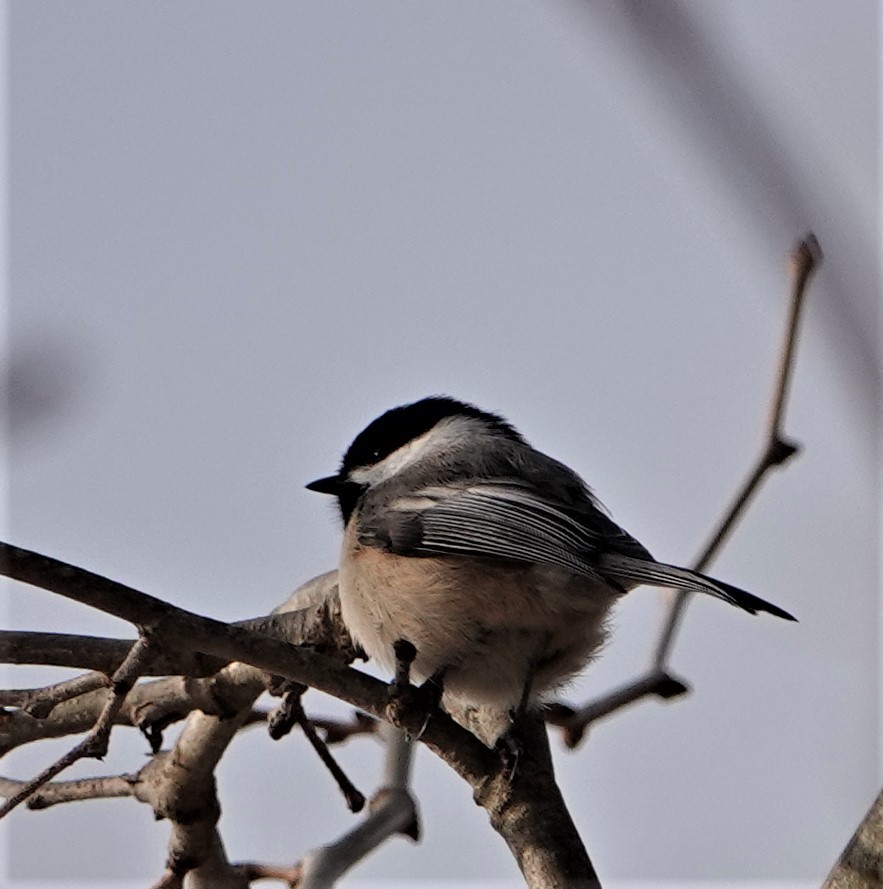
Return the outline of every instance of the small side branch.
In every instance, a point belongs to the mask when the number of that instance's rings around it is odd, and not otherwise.
[[[703,571],[720,551],[743,516],[751,500],[771,470],[782,465],[799,452],[799,446],[783,433],[786,403],[793,371],[800,320],[811,277],[822,261],[821,249],[814,235],[808,234],[796,247],[790,256],[791,291],[788,312],[761,453],[708,541],[692,564],[694,570]],[[596,720],[649,695],[669,698],[686,693],[687,685],[669,675],[668,665],[687,604],[692,594],[678,590],[666,613],[654,650],[651,669],[637,679],[568,714],[552,710],[556,725],[562,726],[566,743],[573,747],[581,741],[588,726]]]
[[[102,673],[91,672],[56,684],[37,689],[0,690],[0,707],[17,707],[36,719],[46,719],[57,704],[110,685],[110,677]]]
[[[771,470],[781,466],[799,452],[800,446],[785,436],[783,430],[786,402],[792,376],[799,325],[811,276],[822,262],[821,249],[814,235],[808,234],[796,247],[790,256],[791,292],[788,313],[762,449],[760,455],[733,501],[692,566],[696,571],[704,571],[724,546],[756,493]],[[664,669],[670,656],[690,593],[678,591],[666,617],[657,645],[653,661],[655,669]]]
[[[365,806],[365,797],[355,786],[332,755],[326,743],[318,734],[314,726],[304,711],[302,703],[302,696],[307,689],[304,685],[297,683],[289,683],[290,687],[285,690],[281,704],[271,715],[268,726],[270,737],[277,740],[287,734],[294,725],[298,725],[317,754],[334,779],[345,798],[351,812],[359,812]]]
[[[98,719],[86,738],[36,777],[22,786],[8,798],[0,808],[0,820],[56,776],[75,762],[84,758],[103,758],[107,751],[110,733],[117,715],[127,695],[149,661],[154,657],[156,652],[147,636],[143,635],[135,642],[125,660],[112,677],[110,694]]]
[[[381,729],[386,740],[386,758],[382,786],[371,800],[368,816],[356,827],[334,842],[308,853],[298,865],[282,870],[299,878],[298,889],[330,889],[339,878],[393,835],[403,834],[415,840],[419,838],[419,830],[416,804],[408,788],[413,745],[400,730],[385,723]]]
[[[61,803],[74,802],[85,800],[134,797],[134,788],[138,779],[138,775],[126,774],[56,782],[50,782],[31,795],[27,802],[27,807],[32,810],[45,809]],[[27,786],[24,782],[0,778],[0,795],[10,797]]]
[[[568,748],[576,748],[583,740],[586,730],[590,724],[646,697],[654,697],[667,700],[689,693],[688,685],[665,671],[653,670],[646,674],[609,692],[577,710],[565,704],[557,702],[546,705],[545,716],[547,723],[561,728],[564,742]]]

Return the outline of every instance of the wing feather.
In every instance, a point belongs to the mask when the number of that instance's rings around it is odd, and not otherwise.
[[[650,554],[591,504],[586,516],[574,517],[561,507],[526,487],[491,483],[459,488],[429,488],[394,501],[372,516],[364,516],[362,543],[381,546],[403,555],[424,556],[464,555],[560,566],[595,580],[602,579],[596,567],[597,554],[612,547],[645,558]]]
[[[596,506],[588,495],[566,506],[567,497],[549,498],[527,485],[490,481],[462,487],[431,487],[377,504],[376,508],[359,516],[360,543],[403,555],[421,557],[466,556],[557,566],[625,591],[640,583],[708,593],[753,613],[762,610],[792,621],[794,616],[750,593],[694,571],[655,561],[649,552]]]

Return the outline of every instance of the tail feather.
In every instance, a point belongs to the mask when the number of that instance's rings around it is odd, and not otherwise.
[[[608,574],[617,579],[658,586],[671,587],[687,591],[703,592],[724,600],[751,613],[766,612],[786,620],[796,621],[795,617],[786,611],[747,591],[697,572],[660,562],[643,560],[618,554],[606,554],[598,566],[603,574]]]

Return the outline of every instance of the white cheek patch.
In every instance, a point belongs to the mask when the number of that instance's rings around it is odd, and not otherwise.
[[[361,467],[350,472],[349,479],[358,484],[372,486],[389,479],[420,460],[430,453],[444,447],[468,433],[468,426],[476,422],[471,418],[457,417],[442,422],[427,432],[405,444],[376,464],[366,467]]]
[[[392,453],[378,463],[371,466],[358,468],[352,471],[348,477],[354,482],[366,485],[375,485],[395,475],[424,456],[429,449],[429,442],[435,430],[429,432],[409,442]]]

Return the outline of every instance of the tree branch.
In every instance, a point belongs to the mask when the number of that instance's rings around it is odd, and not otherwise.
[[[97,721],[85,739],[37,776],[8,797],[0,809],[0,820],[62,771],[80,759],[89,757],[101,759],[106,754],[111,730],[125,698],[139,676],[143,665],[153,657],[155,648],[147,635],[142,635],[132,647],[124,662],[112,677],[111,690]]]
[[[61,803],[85,800],[130,797],[134,796],[134,786],[138,779],[138,775],[123,775],[105,776],[48,783],[31,795],[27,801],[27,807],[32,810],[45,809]],[[9,797],[22,790],[26,786],[26,782],[0,778],[0,795]]]
[[[49,715],[57,704],[78,697],[96,689],[105,688],[110,685],[110,677],[103,673],[90,672],[56,684],[36,689],[0,690],[0,707],[17,707],[36,719],[42,719]]]
[[[790,255],[791,291],[788,314],[762,450],[757,460],[731,505],[691,567],[698,571],[704,571],[720,551],[746,510],[751,500],[771,470],[781,466],[799,452],[800,447],[782,433],[786,403],[794,362],[799,324],[812,273],[820,266],[822,259],[821,249],[814,235],[808,234],[795,248]],[[662,630],[654,658],[654,666],[663,670],[668,660],[690,594],[678,590]]]
[[[403,732],[385,723],[381,730],[386,742],[386,754],[384,776],[381,786],[371,800],[368,816],[356,827],[334,842],[314,850],[306,855],[299,864],[283,871],[298,878],[298,889],[330,889],[341,876],[393,835],[404,834],[415,840],[419,837],[416,804],[408,788],[413,745]]]
[[[692,564],[695,570],[702,571],[709,565],[728,539],[755,494],[771,470],[782,465],[799,452],[799,447],[782,433],[786,404],[793,368],[802,309],[813,272],[820,266],[822,259],[821,249],[814,235],[808,234],[795,248],[790,256],[791,291],[788,312],[761,454],[750,471],[737,494],[708,541]],[[686,693],[688,686],[668,672],[668,663],[687,604],[692,594],[679,589],[668,608],[655,648],[650,669],[636,679],[617,688],[567,715],[562,715],[562,709],[553,712],[569,746],[580,744],[590,723],[647,696],[670,698]]]
[[[883,790],[877,797],[826,880],[822,889],[878,889],[883,883]]]
[[[41,632],[0,630],[0,663],[20,665],[39,665],[89,670],[110,675],[119,667],[133,644],[133,639],[115,639],[82,635]],[[159,676],[182,675],[193,677],[210,676],[222,668],[226,662],[197,652],[177,651],[160,653],[152,664],[145,667],[145,676]]]
[[[521,767],[511,784],[513,805],[508,803],[510,782],[502,758],[445,714],[437,713],[426,727],[424,713],[418,708],[390,707],[388,685],[333,659],[240,626],[232,626],[188,612],[92,573],[28,551],[0,543],[0,574],[22,580],[146,627],[162,627],[163,645],[248,664],[267,674],[306,684],[339,698],[377,718],[394,722],[414,737],[422,732],[421,741],[468,781],[517,856],[532,887],[551,885],[558,864],[572,886],[589,879],[585,885],[597,885],[597,879],[555,783],[539,792],[543,781],[554,781],[545,735],[528,738],[522,763],[533,763],[533,768]],[[216,857],[220,847],[210,807],[205,817],[176,819],[168,872],[175,876],[186,870],[195,889],[200,874],[191,854],[194,849],[213,849]],[[330,574],[314,582],[334,604],[327,608],[339,628],[339,606]],[[194,712],[175,749],[191,734],[186,730],[204,720],[217,720],[217,737],[223,737],[222,726],[237,730],[236,720],[221,721]],[[281,614],[275,616],[276,624],[297,623],[304,615],[294,615],[286,622]],[[556,825],[555,849],[546,822]],[[165,788],[178,786],[171,775],[161,783]],[[542,809],[544,818],[538,818],[525,810]],[[212,758],[201,758],[203,769]],[[530,770],[536,773],[531,782],[527,777]],[[221,751],[228,739],[219,742]],[[154,810],[165,814],[164,806]]]

